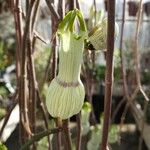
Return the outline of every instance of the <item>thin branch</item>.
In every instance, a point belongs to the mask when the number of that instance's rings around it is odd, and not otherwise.
[[[76,115],[77,125],[77,141],[76,146],[77,144],[76,149],[76,150],[80,150],[81,148],[81,137],[82,139],[81,130],[81,112]]]
[[[47,80],[48,79],[48,75],[51,63],[52,56],[52,52],[50,52],[47,62],[47,64],[45,70],[44,76],[42,80],[41,85],[39,87],[41,90],[43,88],[44,84]]]
[[[19,94],[19,103],[20,109],[19,114],[20,118],[19,135],[20,133],[19,140],[21,144],[22,142],[26,135],[25,136],[25,131],[23,126],[24,124],[22,122],[22,114],[24,111],[23,112],[24,103],[21,97],[22,93],[21,95],[21,73],[22,57],[22,43],[23,37],[22,39],[23,34],[22,17],[22,12],[20,2],[21,4],[20,0],[14,1],[15,0],[11,0],[11,6],[13,11],[15,23],[16,33],[16,42],[17,40],[16,44],[17,45],[16,54],[16,68],[17,82],[18,80],[17,86]]]
[[[135,37],[135,46],[134,50],[135,54],[136,72],[137,85],[139,86],[139,89],[141,93],[144,97],[145,98],[144,107],[144,114],[142,120],[142,124],[141,135],[139,141],[139,145],[138,150],[141,150],[142,148],[143,135],[145,120],[147,110],[148,106],[149,99],[148,97],[142,88],[141,84],[140,69],[140,57],[138,51],[138,40],[140,29],[140,27],[142,16],[143,7],[142,2],[144,1],[140,0],[138,14],[137,19],[137,23]]]
[[[148,108],[148,101],[144,101],[144,108],[143,113],[144,115],[142,119],[141,133],[140,139],[139,137],[139,141],[138,150],[142,150],[143,134],[144,128],[145,127],[146,115]]]
[[[123,88],[124,98],[122,99],[127,99],[127,100],[129,99],[129,95],[126,76],[126,71],[124,63],[124,59],[123,50],[122,51],[123,47],[123,42],[124,30],[125,16],[126,0],[124,0],[123,3],[122,18],[121,31],[120,40],[120,44],[119,48],[120,52],[120,56],[121,70],[122,77],[123,83]],[[128,101],[125,107],[123,114],[122,112],[120,127],[122,127],[122,125],[124,122],[125,117],[128,110],[129,105],[127,104],[129,103]]]
[[[28,106],[28,110],[30,113],[30,115],[28,115],[29,119],[30,127],[33,135],[35,133],[36,125],[36,87],[37,87],[35,71],[34,64],[33,56],[32,51],[33,51],[32,46],[32,41],[29,41],[28,46],[28,65],[29,67],[28,72],[29,76],[28,74],[29,78],[28,76],[29,82],[29,95]],[[35,142],[33,146],[35,147]]]
[[[97,122],[95,117],[93,104],[92,101],[93,97],[92,99],[92,93],[93,83],[92,79],[93,79],[90,68],[89,69],[88,61],[90,60],[89,57],[86,56],[84,62],[84,66],[82,68],[83,73],[85,76],[86,89],[85,87],[87,95],[87,99],[90,103],[92,107],[92,110],[90,114],[90,123],[93,125],[95,125]]]
[[[65,0],[59,0],[58,5],[58,12],[61,20],[64,18],[65,14]]]
[[[38,86],[36,90],[37,94],[37,98],[40,105],[40,108],[42,112],[43,116],[46,129],[48,130],[49,126],[48,128],[48,116],[46,110],[46,108],[40,96],[40,93],[38,88]],[[47,137],[48,138],[49,150],[51,149],[51,142],[49,134]]]
[[[124,30],[125,14],[126,2],[126,0],[124,0],[123,3],[122,18],[121,30],[120,41],[120,48],[119,46],[120,54],[121,68],[122,77],[123,81],[123,89],[124,95],[125,97],[129,97],[128,88],[127,86],[126,73],[124,62],[124,57],[122,47],[123,49],[123,44],[122,46],[123,42]]]
[[[72,10],[76,8],[76,5],[75,0],[69,0],[67,1],[69,8],[69,10]]]
[[[40,0],[36,0],[34,4],[33,2],[32,10],[30,16],[30,20],[28,28],[27,43],[26,47],[28,63],[28,76],[29,84],[28,89],[29,93],[29,97],[27,102],[28,106],[28,116],[27,116],[29,120],[29,124],[32,134],[35,134],[36,124],[36,90],[37,86],[36,79],[35,69],[34,65],[33,52],[34,45],[33,44],[33,33],[35,21],[37,14],[37,12]],[[32,149],[36,150],[36,146],[34,142],[33,145]],[[30,116],[29,114],[30,111]],[[35,45],[35,42],[34,43]]]
[[[62,128],[56,128],[54,129],[50,129],[42,132],[35,135],[30,139],[27,141],[26,142],[20,149],[21,150],[25,150],[31,145],[35,142],[38,141],[44,137],[50,135],[50,134],[54,134],[62,131]]]
[[[127,102],[124,110],[121,117],[121,120],[120,125],[121,123],[120,128],[121,130],[121,128],[124,123],[125,117],[128,111],[129,107],[131,104],[135,99],[139,91],[139,90],[138,86],[134,91],[133,94],[129,97],[127,97]]]
[[[32,30],[33,32],[34,28],[37,18],[37,16],[39,8],[40,0],[37,0],[34,6],[32,18]]]
[[[136,17],[135,19],[125,19],[126,22],[137,22],[137,21]],[[149,24],[150,20],[150,19],[143,19],[142,22],[148,22]],[[122,22],[122,19],[118,18],[115,20],[118,22]]]
[[[36,1],[32,1],[31,0],[30,5],[28,9],[28,12],[26,17],[26,21],[25,25],[23,38],[22,45],[22,55],[21,72],[21,76],[20,89],[19,93],[20,97],[19,96],[20,100],[20,106],[21,118],[20,118],[22,122],[22,125],[26,130],[28,134],[28,136],[29,136],[31,132],[29,124],[28,116],[27,112],[28,114],[27,99],[27,95],[26,93],[28,89],[27,88],[27,46],[30,35],[28,34],[31,33],[31,25],[32,13],[34,5]],[[24,135],[24,136],[22,136],[22,142],[26,141],[25,140],[25,137],[24,137],[27,134],[24,134],[23,130],[24,130],[22,127],[22,131]]]
[[[33,133],[35,133],[35,127],[36,119],[35,121],[36,115],[36,97],[37,95],[38,96],[39,96],[38,101],[39,99],[41,105],[40,97],[37,93],[38,90],[38,94],[40,93],[39,92],[38,87],[36,79],[35,68],[34,64],[33,55],[35,44],[34,37],[35,39],[34,34],[35,33],[34,30],[35,22],[37,17],[40,0],[37,0],[34,6],[33,10],[32,21],[29,32],[28,54],[29,66],[29,72],[30,76],[29,80],[31,81],[28,83],[32,85],[30,86],[29,87],[29,93],[31,96],[31,101],[29,105],[29,108],[32,113],[31,112],[29,119],[30,117],[30,125]],[[43,112],[43,116],[45,120],[45,125],[48,130],[48,123],[47,119],[46,114],[47,113]],[[49,150],[51,149],[51,143],[50,138],[48,135]],[[36,146],[33,142],[33,150]],[[42,112],[44,108],[40,105],[41,106]]]
[[[67,119],[68,120],[64,120],[63,125],[63,129],[65,134],[66,142],[66,146],[67,146],[66,150],[72,150],[72,145],[70,133],[69,124],[69,120]]]
[[[135,35],[135,43],[134,43],[135,45],[134,49],[135,57],[135,63],[136,71],[135,69],[136,72],[136,76],[137,84],[140,88],[141,84],[141,80],[140,77],[141,79],[140,74],[140,56],[138,50],[138,40],[140,28],[142,11],[142,0],[140,0],[139,8],[138,13],[137,19],[137,23]]]
[[[142,87],[140,87],[140,91],[146,101],[149,101],[149,97],[147,96]]]
[[[142,18],[143,7],[142,2],[144,1],[140,0],[138,14],[137,19],[137,23],[135,37],[135,45],[134,49],[135,57],[136,74],[136,76],[137,84],[141,93],[144,97],[146,101],[149,101],[149,99],[145,92],[144,91],[141,85],[141,81],[140,70],[140,55],[138,51],[138,43],[139,45],[138,39],[140,31],[140,27]]]
[[[125,97],[123,97],[115,109],[115,110],[112,115],[111,123],[113,123],[117,114],[118,114],[118,110],[119,111],[121,107],[126,101]]]
[[[32,130],[32,133],[35,133],[36,114],[36,90],[37,86],[35,70],[34,64],[33,53],[33,49],[35,45],[34,45],[33,44],[33,35],[34,27],[37,15],[38,8],[39,6],[40,0],[38,0],[34,3],[31,16],[31,19],[28,32],[27,53],[28,60],[29,66],[29,85],[30,83],[29,90],[29,95],[31,95],[31,97],[29,99],[29,111],[30,113],[29,118],[30,122],[30,126]],[[35,41],[34,43],[35,44]]]
[[[50,44],[50,41],[46,41],[38,32],[34,30],[34,37],[38,39],[44,43],[45,44]]]
[[[60,132],[56,134],[57,138],[57,149],[60,150],[61,150],[61,144],[62,146],[61,137],[61,132]],[[62,127],[62,120],[60,118],[56,118],[56,127],[59,127],[57,128]]]
[[[28,10],[30,2],[30,0],[26,0],[26,16],[28,11]]]
[[[79,10],[81,10],[81,8],[79,0],[76,0],[76,8]]]
[[[109,0],[108,3],[108,22],[107,39],[107,46],[106,63],[106,68],[105,85],[105,98],[104,115],[103,131],[102,138],[102,142],[101,149],[103,150],[107,150],[108,148],[107,143],[108,145],[108,133],[110,121],[111,108],[112,94],[113,76],[113,61],[114,45],[114,41],[115,23],[115,0]]]
[[[142,148],[143,133],[145,121],[145,116],[147,109],[147,107],[149,99],[145,92],[144,91],[141,85],[140,72],[140,59],[138,49],[138,40],[140,28],[142,12],[142,0],[140,1],[139,6],[140,4],[139,8],[137,20],[137,23],[135,37],[135,44],[134,51],[135,57],[134,55],[135,60],[135,64],[136,68],[135,72],[136,72],[137,87],[134,91],[132,95],[130,97],[129,95],[127,87],[127,84],[125,76],[126,76],[123,62],[122,45],[123,31],[124,25],[125,5],[125,0],[124,0],[123,13],[122,26],[121,33],[120,48],[121,52],[120,54],[122,70],[123,80],[124,87],[124,91],[125,97],[126,97],[128,101],[127,103],[124,111],[121,118],[121,127],[124,121],[126,114],[131,103],[135,98],[137,96],[138,92],[141,92],[145,100],[144,110],[144,114],[142,122],[141,136],[139,142],[139,150]]]
[[[47,6],[48,6],[51,13],[52,17],[56,19],[56,23],[57,22],[60,20],[60,17],[55,8],[52,2],[50,1],[52,0],[45,0],[47,4]]]
[[[22,38],[23,32],[22,13],[20,2],[19,0],[16,1],[16,4],[14,0],[11,0],[11,7],[14,17],[15,24],[16,34],[16,42],[17,40],[16,45],[17,45],[16,52],[16,71],[17,81],[20,82],[21,66],[21,50]],[[19,86],[19,83],[17,83],[17,86]]]
[[[57,51],[56,47],[57,43],[57,39],[55,38],[57,38],[56,36],[53,40],[52,51],[53,56],[52,59],[52,79],[56,77],[57,71]],[[54,18],[51,20],[53,20],[52,23],[52,32],[55,33],[56,28],[56,24]]]

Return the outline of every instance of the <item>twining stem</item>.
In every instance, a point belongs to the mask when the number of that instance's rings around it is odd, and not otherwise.
[[[37,134],[33,136],[32,137],[31,139],[27,140],[25,144],[19,149],[22,150],[27,150],[27,148],[35,142],[38,141],[44,137],[50,135],[50,134],[54,134],[58,132],[62,131],[62,128],[56,128],[54,129],[50,129]]]
[[[11,10],[13,14],[15,23],[16,35],[16,42],[17,40],[16,45],[17,45],[16,52],[16,77],[18,82],[17,83],[17,88],[15,93],[13,94],[12,99],[14,100],[14,104],[10,111],[9,111],[5,117],[4,123],[3,124],[0,130],[0,136],[1,138],[4,129],[7,124],[8,121],[11,114],[17,103],[16,101],[18,100],[18,91],[20,84],[20,73],[21,57],[21,50],[22,34],[23,33],[22,26],[22,19],[21,15],[22,15],[20,4],[20,1],[18,0],[16,2],[13,0],[10,1]]]
[[[77,125],[77,139],[76,146],[76,150],[80,150],[81,148],[81,137],[82,139],[81,130],[81,112],[76,115]]]
[[[61,20],[64,18],[65,14],[65,0],[59,0],[58,7],[58,12]]]
[[[33,33],[34,28],[33,28],[35,23],[35,19],[37,15],[37,11],[39,3],[39,0],[37,0],[34,5],[33,7],[33,11],[31,17],[31,21],[28,33],[28,37],[27,48],[28,66],[28,72],[29,76],[28,74],[29,86],[30,84],[29,89],[29,93],[28,108],[30,113],[29,117],[30,125],[31,130],[34,135],[35,132],[35,128],[36,124],[35,126],[36,120],[36,90],[37,86],[36,79],[35,69],[33,55],[33,47],[34,49],[33,41],[33,37],[34,31]]]
[[[90,103],[92,107],[92,110],[90,116],[90,121],[91,125],[95,125],[97,122],[95,117],[93,104],[92,101],[93,97],[92,99],[92,93],[93,83],[93,79],[91,71],[88,64],[89,59],[88,52],[87,52],[84,62],[84,66],[82,67],[83,75],[84,73],[86,80],[85,78],[86,84],[86,89],[85,87],[87,95],[87,99]]]
[[[35,45],[34,36],[34,28],[37,17],[40,1],[41,0],[37,0],[34,6],[32,18],[31,29],[30,27],[30,32],[33,32],[29,34],[30,36],[30,38],[28,50],[29,68],[30,68],[29,70],[31,78],[28,78],[32,81],[30,81],[31,85],[31,89],[29,90],[29,94],[30,92],[32,96],[31,98],[32,102],[31,100],[31,105],[29,105],[30,111],[35,110],[32,113],[31,118],[30,116],[31,121],[29,122],[31,122],[30,126],[32,127],[32,132],[35,132],[35,122],[36,114],[35,116],[36,112],[36,99],[38,99],[39,104],[40,102],[40,107],[43,113],[43,114],[45,125],[48,131],[48,119],[47,115],[45,111],[44,105],[40,97],[39,92],[38,86],[36,80],[35,69],[33,55]],[[48,137],[48,145],[49,143],[48,148],[50,150],[51,148],[51,142],[49,134],[47,137]]]
[[[135,37],[135,46],[134,50],[135,54],[136,72],[137,85],[138,85],[140,91],[143,96],[145,101],[144,104],[144,108],[143,112],[144,114],[142,120],[142,124],[141,135],[139,139],[139,145],[138,150],[141,150],[142,148],[143,134],[145,122],[145,119],[148,106],[149,99],[145,92],[144,91],[141,85],[140,69],[140,58],[138,50],[138,40],[140,29],[140,27],[142,16],[143,7],[142,2],[144,1],[140,0],[138,14],[137,19],[137,23]]]
[[[21,58],[21,51],[22,37],[23,33],[22,18],[22,13],[20,1],[21,0],[17,0],[16,2],[13,0],[11,0],[11,7],[14,17],[15,24],[16,34],[17,47],[16,52],[16,74],[18,83],[17,83],[19,87],[20,76],[21,70],[20,72]]]
[[[47,6],[48,6],[50,11],[53,18],[55,18],[55,19],[57,23],[60,19],[60,17],[58,13],[54,7],[52,0],[46,0]]]
[[[105,96],[104,113],[104,119],[103,128],[102,141],[101,150],[107,150],[108,148],[108,134],[110,119],[111,110],[112,94],[113,76],[113,62],[114,44],[114,40],[115,22],[115,0],[108,0],[108,22],[107,39],[107,46],[106,63],[106,68],[105,85]]]
[[[145,127],[146,115],[148,107],[148,101],[145,100],[144,103],[144,108],[143,113],[144,115],[142,119],[141,131],[141,135],[139,139],[139,141],[138,150],[142,150],[143,137],[144,127]]]
[[[61,132],[57,132],[59,133],[56,133],[57,139],[57,149],[60,150],[61,150],[62,141],[61,140],[61,134],[62,136]],[[62,120],[60,118],[56,118],[56,126],[59,127],[57,128],[62,127]]]
[[[112,115],[111,123],[114,123],[116,116],[118,113],[122,105],[126,103],[126,101],[125,97],[123,97],[115,109]]]
[[[28,34],[30,30],[31,21],[31,17],[34,4],[34,2],[30,2],[32,3],[30,4],[26,18],[25,26],[24,31],[22,45],[22,55],[21,70],[21,74],[20,91],[20,97],[19,97],[21,102],[20,107],[21,117],[20,117],[22,129],[21,130],[21,139],[22,137],[21,144],[23,144],[32,134],[32,133],[29,122],[28,111],[28,98],[27,94],[28,90],[27,85],[28,84],[27,79],[27,59],[28,61],[27,54],[27,50],[29,38],[29,34]]]
[[[80,0],[76,0],[76,7],[79,11],[81,9],[79,1]]]
[[[72,145],[70,133],[69,124],[69,119],[65,119],[67,120],[64,120],[63,124],[63,128],[66,140],[66,147],[67,149],[65,150],[72,150]]]
[[[138,40],[140,28],[142,12],[142,0],[140,0],[139,7],[139,9],[137,19],[137,23],[135,36],[134,49],[135,67],[136,69],[135,70],[136,74],[137,86],[135,90],[131,96],[129,96],[129,94],[127,90],[127,86],[126,82],[124,65],[123,63],[120,65],[122,65],[122,69],[124,69],[123,75],[124,91],[125,97],[126,97],[128,101],[124,111],[121,118],[121,125],[123,124],[128,108],[133,100],[134,100],[137,95],[138,91],[139,93],[140,91],[143,96],[145,100],[144,104],[144,108],[143,112],[144,116],[143,115],[142,123],[140,128],[141,132],[141,136],[139,140],[139,145],[138,149],[141,150],[142,146],[144,125],[145,123],[145,115],[147,111],[147,108],[149,99],[143,89],[141,85],[140,72],[140,59],[138,49]],[[123,54],[121,57],[122,62],[123,62]],[[119,48],[122,49],[122,48],[123,47]],[[122,44],[122,41],[121,42]]]
[[[23,35],[22,17],[21,2],[20,0],[13,1],[15,0],[11,0],[11,6],[14,17],[15,22],[16,34],[16,43],[17,47],[16,52],[16,71],[17,81],[18,81],[17,85],[19,96],[19,104],[20,110],[19,114],[20,118],[19,131],[20,137],[19,135],[20,140],[19,138],[20,143],[22,143],[26,136],[25,133],[25,129],[24,129],[22,120],[23,120],[22,114],[26,112],[23,110],[24,106],[24,103],[22,98],[23,94],[22,92],[22,94],[20,93],[24,90],[22,89],[21,88],[21,79],[22,75],[21,71],[22,65],[23,64],[22,61],[22,45],[23,37],[22,39]]]
[[[126,1],[127,0],[124,0],[123,3],[122,18],[121,30],[120,41],[120,47],[119,45],[120,54],[121,68],[122,77],[123,81],[123,88],[124,96],[127,97],[125,96],[129,97],[128,89],[127,85],[126,76],[126,72],[124,64],[124,59],[123,52],[122,47],[123,49],[123,42],[124,30],[125,16]]]
[[[34,8],[32,18],[32,33],[33,31],[34,33],[34,28],[37,18],[37,16],[39,8],[40,0],[37,0],[34,6]],[[33,36],[33,32],[32,34],[32,36]],[[33,38],[33,37],[32,37],[32,38]]]
[[[120,44],[119,48],[120,52],[120,58],[121,68],[121,72],[123,83],[123,90],[124,96],[120,103],[119,103],[117,108],[115,112],[117,112],[118,109],[119,111],[119,109],[125,101],[127,99],[129,99],[129,95],[127,83],[126,76],[126,71],[124,63],[123,47],[123,42],[124,30],[125,16],[126,0],[124,0],[123,3],[122,18],[121,30],[120,39]],[[121,118],[121,127],[124,121],[125,117],[125,116],[128,110],[128,106],[130,105],[127,104]]]
[[[136,31],[135,36],[135,45],[134,49],[135,57],[136,73],[137,86],[138,84],[139,88],[141,86],[141,82],[140,77],[141,79],[140,74],[140,56],[138,52],[138,40],[140,28],[142,11],[142,0],[140,0],[139,8],[138,12],[137,21]]]
[[[76,8],[76,5],[75,0],[67,0],[69,6],[69,10],[72,10]]]
[[[39,103],[40,107],[40,108],[42,112],[43,117],[46,129],[48,130],[49,129],[48,124],[48,115],[46,111],[45,106],[40,96],[39,88],[37,87],[36,91],[37,93],[37,99]],[[48,140],[49,148],[48,150],[51,150],[51,146],[52,148],[51,143],[50,137],[48,134],[47,136]]]

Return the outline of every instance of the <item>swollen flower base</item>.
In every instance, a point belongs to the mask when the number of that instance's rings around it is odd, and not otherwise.
[[[64,19],[60,24],[58,29],[58,33],[60,38],[59,59],[59,71],[57,76],[52,81],[48,89],[46,99],[46,103],[48,111],[50,115],[56,118],[66,119],[78,113],[81,109],[84,101],[85,93],[84,87],[80,79],[80,73],[83,54],[84,46],[84,41],[86,37],[86,29],[85,25],[84,20],[79,10],[73,10],[68,13]],[[79,34],[75,34],[73,30],[74,22],[76,17],[77,17],[80,24],[79,30],[80,28]]]

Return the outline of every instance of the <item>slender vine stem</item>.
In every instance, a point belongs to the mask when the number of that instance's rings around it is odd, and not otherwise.
[[[11,7],[14,17],[15,22],[16,36],[17,43],[16,46],[17,44],[16,55],[16,72],[17,70],[16,75],[18,80],[17,81],[19,82],[20,80],[20,76],[21,70],[20,72],[21,58],[21,49],[22,37],[23,33],[22,18],[22,12],[21,7],[20,0],[17,0],[16,2],[13,0],[11,0]],[[17,82],[18,86],[19,86],[19,83],[18,84]]]
[[[57,132],[59,133],[56,133],[57,139],[57,149],[60,150],[61,150],[62,143],[61,136],[62,135],[61,132]],[[59,127],[57,128],[62,127],[62,120],[60,118],[56,118],[56,126]]]
[[[39,103],[40,107],[40,108],[42,112],[43,117],[46,129],[48,130],[49,129],[48,124],[48,117],[45,106],[40,96],[39,88],[37,87],[36,91],[37,95],[37,99]],[[48,139],[49,149],[47,150],[51,150],[52,147],[51,142],[49,134],[47,137]]]
[[[57,23],[60,19],[60,17],[53,4],[52,0],[46,0],[47,6],[48,6],[51,13],[52,17],[54,17]]]
[[[72,145],[70,133],[69,124],[69,119],[65,119],[67,120],[64,120],[63,124],[63,128],[65,135],[66,141],[66,145],[67,149],[65,150],[72,150]]]
[[[142,94],[145,100],[144,104],[143,117],[141,127],[139,127],[140,131],[141,131],[141,135],[139,141],[139,145],[138,150],[141,150],[142,148],[143,134],[145,122],[145,116],[147,111],[149,99],[145,92],[144,91],[141,85],[140,72],[140,56],[138,50],[138,40],[140,28],[142,12],[142,0],[140,0],[139,7],[139,9],[137,19],[136,34],[135,32],[134,52],[135,56],[134,54],[135,63],[136,71],[135,69],[137,84],[137,88],[136,88],[131,96],[130,97],[127,90],[126,90],[127,88],[126,84],[126,80],[124,78],[123,82],[124,80],[124,89],[125,93],[124,91],[126,97],[128,101],[127,103],[124,111],[121,118],[121,125],[123,124],[125,117],[126,114],[128,110],[128,108],[133,100],[135,99],[139,91]],[[122,75],[125,77],[125,74]],[[124,67],[123,63],[122,66],[123,67]],[[122,54],[122,56],[121,59],[123,56]]]
[[[79,0],[76,0],[76,6],[78,10],[81,10],[81,6],[80,5]]]
[[[25,137],[25,131],[23,127],[22,121],[21,121],[23,109],[23,105],[24,105],[22,100],[21,99],[21,73],[22,57],[22,42],[23,32],[22,19],[22,15],[21,4],[20,0],[14,1],[15,0],[11,0],[11,6],[14,17],[15,22],[16,36],[16,43],[17,47],[16,52],[16,75],[18,80],[16,81],[18,81],[17,86],[19,94],[19,102],[20,110],[19,114],[20,118],[19,131],[19,135],[20,133],[19,139],[20,143],[22,143],[22,139],[26,138]]]
[[[89,63],[88,65],[90,58],[89,53],[87,50],[86,53],[84,62],[84,66],[82,68],[83,74],[85,75],[86,87],[87,99],[90,103],[92,107],[92,110],[90,116],[90,122],[93,126],[94,125],[97,123],[96,117],[95,119],[94,109],[92,101],[94,101],[91,99],[93,99],[92,95],[93,95],[92,91],[93,87],[93,79],[91,71],[89,67]]]
[[[32,26],[31,24],[32,28],[32,36],[33,36],[34,30],[34,26],[36,22],[37,18],[37,16],[39,8],[40,0],[37,0],[34,6],[34,8],[32,18]],[[32,37],[32,38],[33,38],[34,37]]]
[[[81,125],[81,112],[76,115],[77,125],[77,137],[76,150],[80,150],[81,148],[81,138],[82,140],[81,130],[82,126]]]
[[[114,44],[114,40],[115,22],[115,0],[108,0],[108,22],[107,39],[107,45],[106,62],[106,68],[105,85],[105,98],[104,115],[103,131],[102,138],[102,142],[101,149],[103,150],[107,150],[108,148],[108,132],[110,120],[111,108],[112,94],[113,76],[113,62]]]
[[[124,0],[123,3],[122,18],[121,30],[120,41],[120,47],[119,45],[120,54],[121,68],[122,77],[123,81],[123,90],[125,98],[126,96],[129,97],[128,89],[127,85],[126,76],[126,72],[124,64],[124,57],[122,47],[123,49],[123,42],[124,30],[125,16],[126,1],[127,0]]]
[[[77,7],[76,6],[75,0],[68,0],[69,10],[72,10]]]
[[[22,55],[21,72],[21,76],[20,89],[19,94],[20,92],[20,102],[21,100],[20,107],[21,117],[22,127],[23,125],[22,132],[25,128],[26,131],[22,137],[22,143],[24,143],[26,139],[32,135],[32,133],[29,122],[28,109],[28,97],[26,93],[29,90],[27,84],[27,72],[28,54],[28,46],[29,46],[30,49],[32,47],[31,44],[32,38],[31,39],[32,29],[32,18],[34,6],[36,2],[37,1],[31,0],[29,5],[28,12],[26,16],[24,32],[23,36],[22,47]],[[27,44],[30,44],[30,47],[29,45]]]
[[[36,80],[35,69],[33,55],[33,50],[34,46],[33,43],[33,34],[35,33],[33,33],[35,21],[35,19],[37,15],[37,9],[39,4],[39,0],[37,0],[34,5],[33,7],[33,11],[32,12],[30,25],[28,33],[28,35],[27,50],[28,63],[29,71],[28,69],[29,78],[28,76],[29,82],[29,94],[30,98],[29,96],[28,106],[30,114],[28,117],[29,117],[30,125],[31,130],[33,134],[35,133],[36,115],[36,89],[37,85]]]
[[[37,134],[31,137],[31,139],[27,140],[25,144],[19,149],[22,150],[27,150],[27,148],[35,142],[38,141],[44,137],[50,135],[50,134],[54,134],[58,132],[62,131],[62,128],[57,128],[53,129],[50,129]]]
[[[142,6],[143,0],[140,0],[138,13],[137,20],[137,24],[135,36],[135,46],[134,50],[135,54],[136,72],[137,85],[139,86],[139,89],[141,93],[144,97],[145,102],[144,103],[144,111],[143,109],[144,114],[142,120],[142,124],[141,135],[139,139],[139,145],[138,150],[141,150],[142,148],[143,134],[145,122],[145,119],[148,106],[149,99],[145,92],[144,91],[141,85],[140,69],[140,57],[138,51],[138,39],[140,30],[140,26],[142,17],[143,5]]]
[[[59,0],[58,7],[58,12],[61,20],[64,18],[65,14],[65,0]]]

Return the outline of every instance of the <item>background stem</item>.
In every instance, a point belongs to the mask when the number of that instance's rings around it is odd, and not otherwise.
[[[115,22],[115,0],[108,0],[108,20],[107,41],[107,45],[106,62],[106,68],[105,85],[105,95],[104,112],[104,121],[103,126],[102,143],[101,150],[107,150],[108,138],[108,133],[110,121],[111,111],[112,94],[113,76],[113,62],[114,44],[114,40]]]

